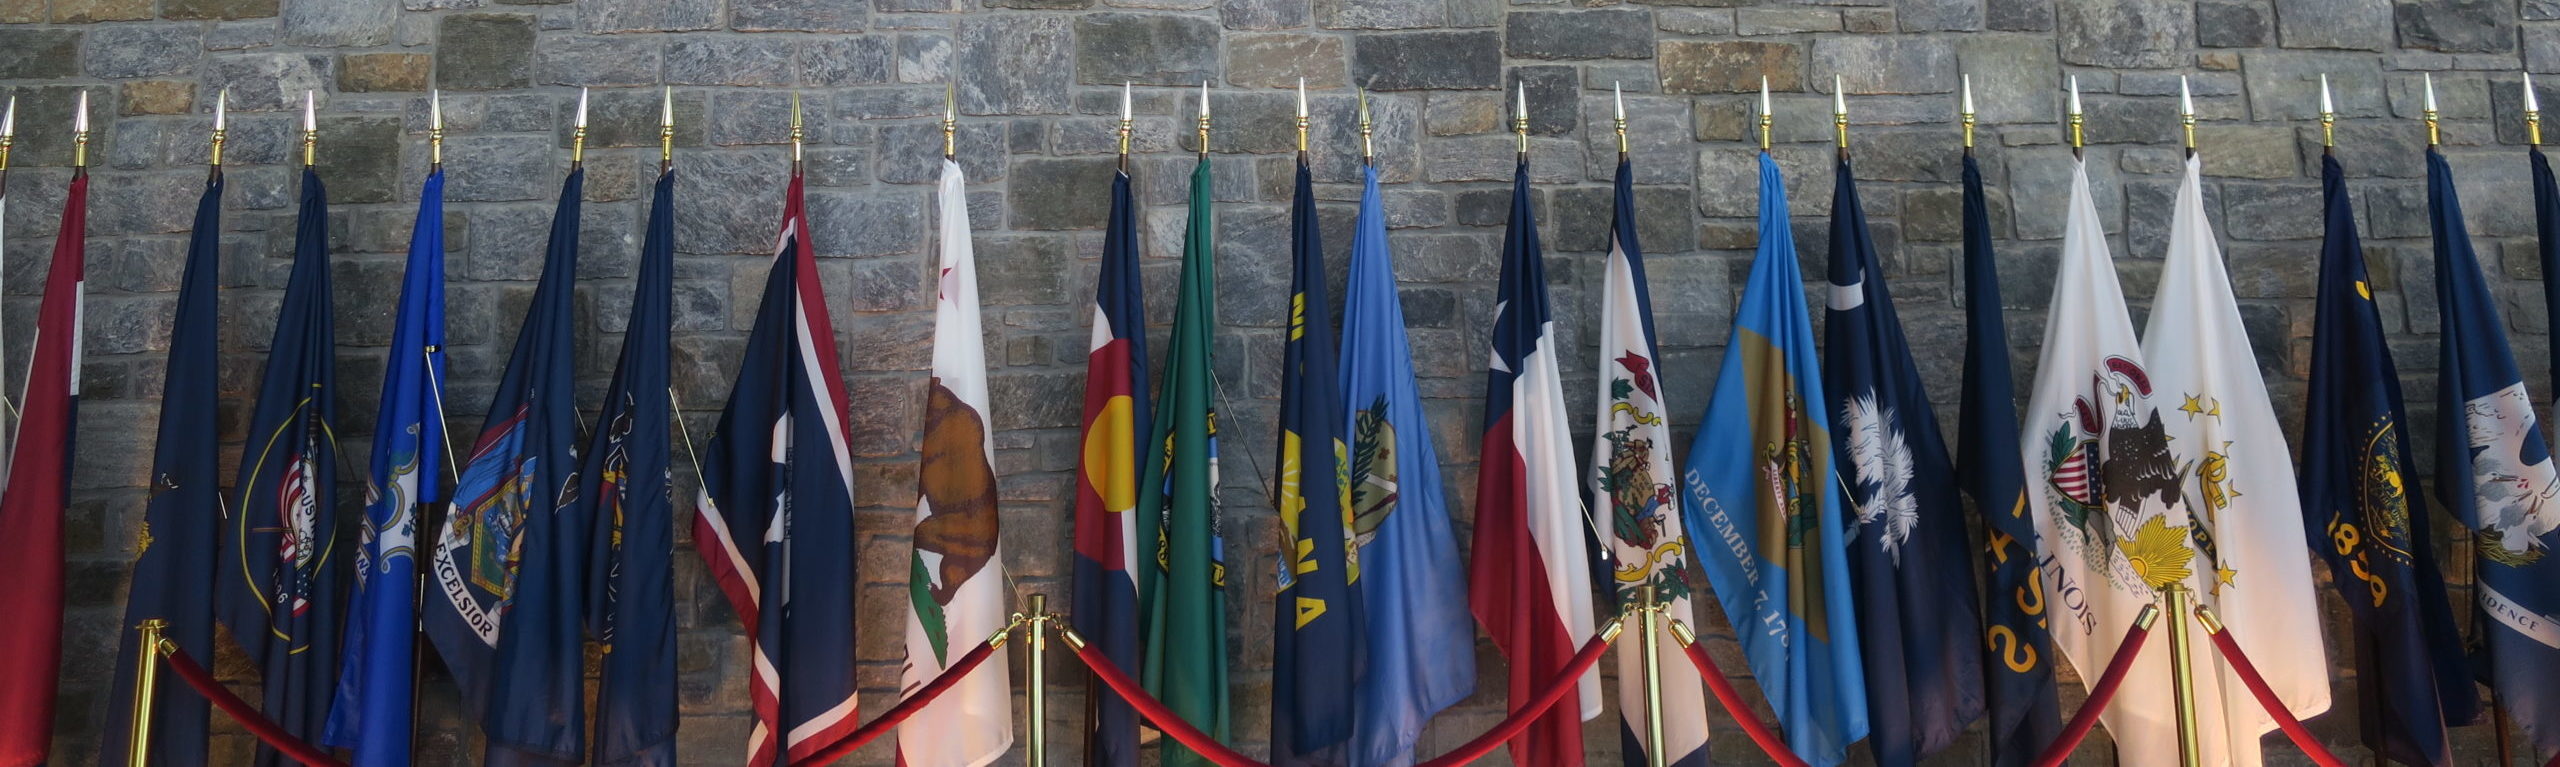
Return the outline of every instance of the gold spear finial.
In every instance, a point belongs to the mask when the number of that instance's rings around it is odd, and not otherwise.
[[[1309,112],[1305,87],[1305,78],[1299,77],[1297,84],[1297,93],[1295,125],[1298,150],[1303,160],[1308,150]]]
[[[0,112],[0,190],[5,190],[5,178],[14,141],[14,121],[17,97],[13,94],[8,100],[5,112]]]
[[[2321,96],[2319,117],[2322,129],[2323,150],[2326,155],[2334,146],[2334,124],[2336,115],[2328,76],[2324,73],[2320,75]]]
[[[947,161],[956,159],[956,80],[946,82],[946,111],[941,125],[943,138],[944,157]]]
[[[2440,142],[2440,135],[2438,123],[2438,111],[2431,73],[2422,73],[2424,94],[2422,117],[2426,125],[2428,146],[2438,146]]]
[[[440,171],[442,164],[442,149],[445,127],[441,109],[440,90],[431,89],[430,98],[430,124],[428,133],[430,142],[431,172]]]
[[[1621,161],[1625,160],[1630,152],[1626,129],[1626,115],[1624,103],[1622,85],[1613,80],[1613,92],[1614,112],[1613,125],[1618,144],[1618,150]]]
[[[1201,86],[1198,117],[1199,157],[1204,160],[1209,156],[1209,139],[1211,120],[1209,96],[1210,81],[1204,80]]]
[[[306,99],[303,114],[304,144],[304,163],[307,169],[316,165],[316,142],[318,134],[316,119],[316,96],[314,91],[306,90]]]
[[[671,86],[662,86],[662,104],[659,136],[661,140],[661,170],[663,174],[671,169],[674,128],[674,121]]]
[[[799,173],[802,163],[804,128],[800,95],[796,91],[791,94],[791,115],[789,127],[789,137],[792,147],[791,159],[794,173]]]
[[[2192,157],[2196,151],[2196,140],[2195,136],[2196,116],[2189,84],[2187,76],[2181,75],[2180,80],[2181,89],[2180,120],[2184,135],[2186,153]]]
[[[1764,75],[1761,80],[1759,128],[1760,144],[1765,155],[1771,150],[1772,123],[1770,90],[1768,78]]]
[[[223,163],[223,150],[227,132],[227,87],[218,91],[210,142],[209,165],[213,168],[212,172],[218,174]]]
[[[1518,140],[1518,152],[1524,159],[1527,155],[1529,150],[1528,115],[1525,94],[1525,81],[1515,83],[1516,97],[1513,127]]]
[[[1371,113],[1365,85],[1357,90],[1358,108],[1358,124],[1364,165],[1374,166],[1374,156]]]
[[[2528,132],[2528,139],[2531,145],[2539,147],[2542,142],[2538,99],[2529,72],[2525,72],[2523,81],[2524,111]]]
[[[2068,80],[2069,90],[2068,115],[2069,140],[2075,157],[2081,156],[2084,145],[2083,129],[2084,115],[2076,75],[2072,75]]]
[[[1133,125],[1131,83],[1124,81],[1124,85],[1118,134],[1120,170],[1127,171]]]
[[[572,169],[575,170],[582,167],[584,146],[586,142],[588,122],[588,88],[582,87],[573,123],[572,144]]]
[[[1962,75],[1962,84],[1960,108],[1960,119],[1965,150],[1970,153],[1974,145],[1975,135],[1976,115],[1969,74]]]
[[[89,138],[88,93],[85,87],[79,91],[75,115],[74,136],[74,165],[76,174],[85,174],[87,165],[87,151]]]
[[[1848,156],[1848,118],[1845,103],[1845,84],[1842,76],[1835,73],[1834,94],[1835,98],[1834,111],[1834,120],[1837,145],[1840,156],[1844,161]]]

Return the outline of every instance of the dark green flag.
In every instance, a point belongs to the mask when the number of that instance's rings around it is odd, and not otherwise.
[[[1158,402],[1138,507],[1139,539],[1153,542],[1152,566],[1141,566],[1141,603],[1148,622],[1143,678],[1149,692],[1189,722],[1225,742],[1230,736],[1225,614],[1225,572],[1215,496],[1217,477],[1211,350],[1215,318],[1210,163],[1203,156],[1192,178],[1191,205],[1170,355]],[[1162,758],[1165,767],[1191,767],[1210,764],[1194,752],[1167,741]]]

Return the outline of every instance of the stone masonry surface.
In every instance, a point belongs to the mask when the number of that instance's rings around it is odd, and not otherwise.
[[[1198,82],[1213,81],[1226,487],[1232,595],[1237,735],[1248,752],[1265,751],[1275,519],[1266,499],[1286,311],[1290,85],[1305,76],[1314,92],[1314,165],[1336,293],[1358,190],[1351,84],[1375,87],[1376,139],[1405,310],[1463,544],[1471,509],[1483,363],[1513,147],[1501,88],[1528,85],[1536,209],[1545,226],[1571,412],[1588,413],[1612,166],[1608,89],[1623,84],[1667,381],[1683,445],[1705,400],[1755,238],[1750,100],[1763,75],[1777,91],[1776,129],[1806,275],[1820,280],[1828,232],[1832,75],[1845,77],[1861,190],[1921,371],[1951,425],[1961,365],[1956,99],[1959,74],[1972,75],[2018,377],[2030,379],[2057,253],[2069,161],[2058,98],[2065,74],[2080,77],[2101,213],[2139,321],[2159,272],[2175,178],[2177,76],[2194,81],[2210,210],[2255,348],[2289,429],[2300,423],[2319,235],[2317,75],[2336,84],[2340,139],[2379,301],[2421,434],[2432,428],[2436,319],[2424,207],[2419,72],[2436,72],[2446,145],[2529,386],[2548,397],[2550,341],[2531,242],[2518,71],[2560,72],[2560,1],[2517,0],[0,0],[0,89],[20,99],[1,322],[30,328],[68,171],[67,117],[77,89],[89,91],[97,123],[83,408],[68,529],[69,609],[56,764],[91,764],[145,483],[170,315],[216,90],[229,88],[232,118],[223,253],[223,429],[235,451],[291,255],[295,105],[318,90],[340,320],[342,439],[365,445],[426,146],[426,87],[445,89],[453,428],[474,431],[536,278],[550,196],[564,167],[576,86],[596,87],[578,304],[582,400],[599,397],[623,328],[655,154],[658,86],[675,87],[679,180],[674,369],[684,415],[697,441],[712,427],[751,323],[785,175],[787,94],[805,97],[810,217],[848,368],[858,488],[864,711],[882,711],[896,692],[917,436],[931,337],[934,196],[944,82],[955,82],[983,289],[1007,564],[1021,589],[1064,597],[1082,371],[1121,82],[1137,82],[1136,176],[1151,324],[1160,345],[1172,308]],[[734,764],[747,730],[747,644],[683,540],[676,562],[685,763]],[[480,751],[442,668],[430,660],[419,764],[469,765]],[[1501,718],[1504,663],[1480,643],[1478,693],[1430,727],[1424,753],[1442,752]],[[2333,745],[2356,740],[2343,605],[2327,597],[2339,703],[2314,729]],[[1052,753],[1071,761],[1084,706],[1083,673],[1053,657]],[[1698,624],[1727,669],[1745,669],[1724,619],[1703,599]],[[244,764],[251,743],[227,722],[216,729],[216,763]],[[1717,761],[1760,760],[1719,713]],[[1616,759],[1615,712],[1588,725],[1595,761]],[[2459,732],[2465,765],[2494,759],[2485,725]],[[31,333],[10,331],[5,380],[20,380]],[[1980,729],[1933,764],[1981,764]],[[244,659],[225,649],[217,670],[237,686],[254,686]],[[2468,600],[2467,554],[2454,553],[2455,597]],[[351,470],[339,500],[352,513],[363,491]],[[691,498],[695,472],[678,456],[679,498]],[[886,740],[849,762],[889,765]],[[2102,734],[2075,762],[2106,765]],[[2066,669],[2065,706],[2081,697]]]

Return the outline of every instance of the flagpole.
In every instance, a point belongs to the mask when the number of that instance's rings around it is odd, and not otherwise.
[[[1661,694],[1662,670],[1660,666],[1658,634],[1660,627],[1662,605],[1657,601],[1656,585],[1648,584],[1642,590],[1642,633],[1640,638],[1646,711],[1647,761],[1650,767],[1666,767]]]
[[[1614,112],[1613,125],[1618,145],[1618,158],[1623,163],[1629,159],[1629,145],[1626,128],[1626,116],[1622,88],[1619,83],[1613,82],[1613,90]]]
[[[222,177],[223,154],[226,137],[227,101],[227,87],[218,91],[214,114],[214,121],[210,139],[209,162],[209,181],[218,180]],[[0,169],[5,169],[5,159],[0,159]],[[5,150],[0,150],[0,157],[5,157]]]
[[[1308,161],[1308,151],[1309,113],[1306,95],[1304,77],[1298,79],[1295,126],[1299,163],[1304,166]]]
[[[2084,159],[2084,141],[2083,130],[2084,116],[2076,76],[2069,77],[2068,127],[2069,141],[2075,159]]]
[[[956,161],[956,80],[946,83],[946,112],[941,123],[943,143],[943,156],[946,161]]]
[[[1970,75],[1962,75],[1960,114],[1964,154],[1970,157],[1973,153],[1975,138],[1976,114],[1970,83]]]
[[[444,122],[442,118],[440,93],[440,89],[430,89],[430,125],[428,133],[430,145],[431,175],[442,170],[443,162],[442,153],[444,138]]]
[[[2524,107],[2524,116],[2528,131],[2528,140],[2533,147],[2538,148],[2542,144],[2538,97],[2535,92],[2529,72],[2525,72],[2523,81]],[[5,166],[5,162],[0,162],[0,166]]]
[[[14,429],[8,421],[17,415],[18,407],[8,393],[5,383],[0,383],[0,483],[5,483],[7,458],[13,455]],[[14,141],[14,121],[17,99],[13,94],[8,100],[5,112],[0,114],[0,202],[5,202],[10,155]],[[0,323],[0,380],[5,380],[5,325]],[[5,254],[0,252],[0,273],[5,273]],[[5,290],[0,290],[0,295],[5,295]]]
[[[662,93],[662,105],[659,135],[661,142],[661,175],[671,172],[674,129],[671,86],[664,86]]]
[[[1760,147],[1764,155],[1768,154],[1771,148],[1772,121],[1770,91],[1768,78],[1763,75],[1761,85],[1759,127]]]
[[[2321,103],[2319,119],[2322,129],[2323,155],[2333,154],[2334,144],[2334,125],[2336,114],[2327,76],[2324,72],[2320,77],[2321,89]]]
[[[2192,675],[2193,658],[2188,640],[2191,593],[2183,583],[2173,582],[2160,588],[2168,617],[2172,682],[2178,746],[2182,767],[2200,767],[2202,760]]]
[[[570,168],[573,173],[582,169],[584,151],[587,135],[588,97],[588,89],[582,86],[573,125],[572,136],[572,159]]]
[[[1375,167],[1373,146],[1371,114],[1366,89],[1362,87],[1357,90],[1358,106],[1358,124],[1363,162],[1364,166]]]
[[[2180,96],[2180,122],[2183,130],[2186,156],[2192,158],[2196,156],[2197,147],[2195,134],[2196,116],[2192,100],[2191,90],[2186,76],[2181,75],[2180,80],[2181,91]]]
[[[1029,613],[1027,634],[1029,667],[1027,671],[1028,685],[1028,739],[1027,754],[1029,767],[1045,767],[1047,746],[1045,734],[1046,696],[1045,652],[1047,645],[1046,631],[1053,618],[1046,608],[1046,594],[1035,593],[1027,596]]]
[[[2433,87],[2431,73],[2423,73],[2424,98],[2422,116],[2426,129],[2428,147],[2433,148],[2440,145],[2440,136],[2437,104]]]
[[[1835,73],[1834,93],[1835,101],[1834,122],[1839,160],[1844,163],[1848,162],[1850,157],[1848,137],[1848,118],[1845,105],[1844,77]]]
[[[1124,81],[1124,86],[1120,120],[1118,127],[1118,159],[1119,169],[1124,175],[1128,170],[1132,130],[1133,126],[1131,100],[1131,84]]]
[[[1205,79],[1202,84],[1197,123],[1199,159],[1204,162],[1209,159],[1209,138],[1211,123],[1211,115],[1209,101],[1209,82]]]
[[[140,639],[135,668],[136,678],[128,741],[128,767],[147,767],[152,724],[155,709],[159,652],[168,623],[162,618],[150,618],[139,623]]]
[[[315,102],[316,96],[314,91],[306,90],[306,98],[303,113],[303,164],[307,171],[316,165],[316,143],[318,135],[316,120]],[[85,138],[80,151],[81,156],[85,158]]]
[[[1516,104],[1513,122],[1513,128],[1518,140],[1518,152],[1521,162],[1525,163],[1528,157],[1529,147],[1528,120],[1525,93],[1525,81],[1516,84]]]
[[[794,91],[791,98],[791,113],[789,127],[789,138],[791,145],[791,173],[795,178],[801,175],[803,168],[803,157],[804,127],[800,94]]]

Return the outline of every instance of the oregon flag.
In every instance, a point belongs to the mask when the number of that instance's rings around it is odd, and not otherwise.
[[[1153,455],[1144,464],[1137,509],[1140,540],[1150,542],[1152,565],[1141,566],[1140,595],[1147,626],[1143,676],[1147,690],[1187,721],[1225,742],[1231,730],[1225,638],[1225,578],[1216,494],[1218,480],[1211,375],[1212,333],[1215,327],[1211,166],[1203,157],[1193,175],[1182,271],[1170,355],[1149,445]],[[1165,767],[1193,767],[1210,763],[1188,749],[1167,742],[1162,760]]]

